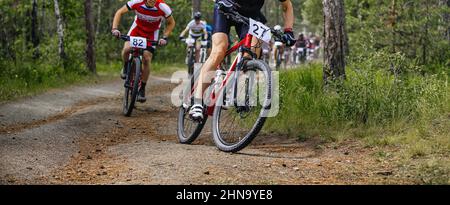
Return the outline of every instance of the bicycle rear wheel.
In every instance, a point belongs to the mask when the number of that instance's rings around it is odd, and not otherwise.
[[[141,70],[141,62],[139,58],[135,57],[132,61],[128,63],[128,67],[127,78],[125,84],[125,92],[123,100],[123,114],[128,117],[131,116],[136,100],[140,84]]]
[[[214,142],[221,151],[230,152],[236,152],[246,147],[256,136],[264,125],[267,116],[270,110],[272,93],[272,77],[270,68],[263,60],[253,60],[248,62],[245,68],[241,70],[238,74],[237,82],[227,82],[234,84],[236,95],[230,94],[226,91],[220,92],[213,114],[212,129]],[[237,96],[234,101],[232,96]]]
[[[180,144],[191,144],[200,134],[207,120],[207,115],[205,115],[205,118],[200,122],[192,120],[189,116],[189,109],[192,103],[193,99],[188,95],[191,93],[194,83],[199,75],[199,70],[195,73],[189,73],[189,86],[187,86],[183,92],[182,97],[182,104],[179,109],[179,113],[177,123],[177,134]]]

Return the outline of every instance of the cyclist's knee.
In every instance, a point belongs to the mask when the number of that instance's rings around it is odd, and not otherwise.
[[[144,51],[143,58],[143,63],[147,65],[148,64],[150,64],[152,59],[152,55],[151,53],[146,51],[145,53]]]
[[[150,62],[152,58],[151,55],[145,55],[144,54],[143,59],[145,62]]]
[[[131,52],[131,47],[128,41],[126,42],[125,42],[122,50],[122,54],[129,54],[130,50]]]
[[[213,41],[212,39],[213,49],[212,47],[213,53],[215,49],[217,52],[217,50],[225,52],[228,47],[228,36],[226,34],[222,33],[217,33],[213,35]]]
[[[131,49],[132,48],[126,47],[125,46],[122,50],[122,55],[128,55],[130,53]]]
[[[212,49],[211,53],[211,57],[218,57],[225,56],[225,54],[227,50],[228,46],[226,42],[221,42],[219,43],[215,43]]]

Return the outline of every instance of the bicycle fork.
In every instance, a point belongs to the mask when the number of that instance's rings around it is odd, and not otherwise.
[[[220,75],[216,73],[216,77],[210,87],[212,89],[209,95],[208,94],[210,101],[207,105],[206,113],[211,116],[212,116],[216,104],[217,98],[220,94],[220,92],[225,92],[223,96],[222,102],[221,106],[229,107],[236,102],[235,97],[235,92],[237,76],[237,67],[242,65],[241,59],[242,61],[242,53],[238,53],[229,71],[226,74],[219,66],[218,73],[220,69],[222,72]],[[231,91],[231,93],[227,93],[227,89]],[[230,97],[230,99],[226,98]]]

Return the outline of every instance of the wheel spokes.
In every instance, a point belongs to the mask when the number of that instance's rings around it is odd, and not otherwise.
[[[264,77],[260,77],[261,72],[247,70],[246,72],[240,72],[237,86],[236,105],[225,108],[222,107],[219,115],[218,128],[222,142],[225,144],[232,145],[238,143],[243,140],[252,129],[260,114],[262,107],[258,102],[264,102],[258,99],[265,99],[266,95]],[[225,99],[226,101],[230,99]]]

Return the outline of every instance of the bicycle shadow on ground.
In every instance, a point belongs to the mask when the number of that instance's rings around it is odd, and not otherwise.
[[[234,154],[258,157],[276,158],[283,159],[293,159],[302,160],[319,157],[323,152],[322,145],[326,143],[316,137],[313,137],[304,141],[301,141],[295,138],[290,137],[281,135],[269,134],[265,134],[261,136],[257,136],[255,140],[246,148]]]

